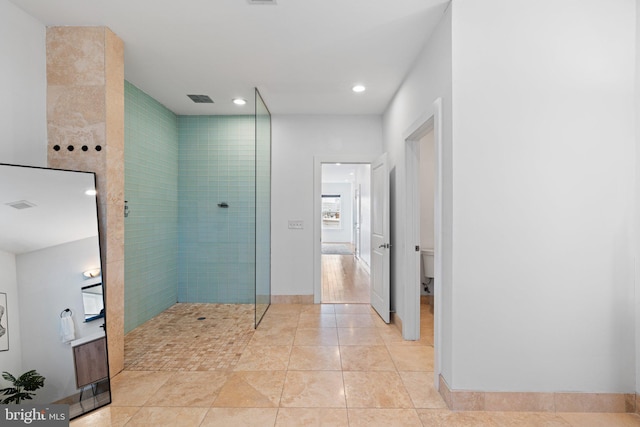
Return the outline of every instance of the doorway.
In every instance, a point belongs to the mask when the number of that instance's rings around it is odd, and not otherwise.
[[[321,210],[320,214],[321,244],[321,293],[320,302],[325,303],[370,303],[370,277],[369,273],[370,257],[370,212],[367,202],[370,198],[370,164],[334,162],[321,164]]]
[[[427,140],[431,140],[432,152],[427,155],[431,158],[429,162],[431,169],[432,204],[428,207],[432,210],[432,241],[425,244],[433,243],[433,280],[428,283],[433,299],[434,386],[439,390],[439,377],[442,364],[441,359],[440,347],[442,332],[441,312],[442,314],[441,288],[443,277],[443,243],[444,237],[442,221],[443,217],[443,149],[442,126],[442,101],[438,97],[432,105],[432,110],[421,117],[405,132],[405,186],[406,190],[405,201],[405,236],[413,236],[405,246],[403,258],[405,269],[407,287],[405,293],[405,317],[403,325],[403,338],[411,340],[420,339],[421,294],[423,289],[421,270],[422,258],[421,243],[421,203],[420,188],[425,178],[421,176],[421,148]]]
[[[314,303],[345,302],[370,304],[369,262],[371,248],[370,237],[371,197],[370,199],[371,178],[370,174],[371,158],[356,154],[338,154],[329,156],[314,156],[314,219],[313,223],[314,257]],[[323,274],[332,275],[332,269],[343,278],[351,274],[357,281],[364,282],[367,287],[366,296],[363,291],[357,299],[329,293],[323,290]],[[337,199],[323,196],[340,196],[340,224],[338,229],[335,212],[329,212],[328,219],[333,219],[333,228],[323,228],[323,200],[325,212],[332,208],[336,208]],[[331,259],[326,255],[344,255],[340,259],[327,263]],[[349,190],[342,189],[337,184],[348,184]],[[324,221],[326,227],[332,221]]]

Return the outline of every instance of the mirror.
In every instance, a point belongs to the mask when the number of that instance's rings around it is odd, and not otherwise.
[[[0,319],[5,334],[0,339],[0,347],[6,340],[6,346],[0,349],[0,370],[8,372],[17,377],[32,369],[45,378],[44,386],[36,390],[33,399],[21,402],[27,404],[69,404],[69,417],[74,418],[111,402],[103,308],[102,281],[100,277],[85,277],[84,272],[101,269],[94,173],[0,164],[0,295],[5,306],[4,318]],[[0,379],[0,389],[12,385],[5,380]]]
[[[104,304],[102,283],[98,283],[92,285],[81,287],[84,313],[84,321],[88,322],[104,318]]]

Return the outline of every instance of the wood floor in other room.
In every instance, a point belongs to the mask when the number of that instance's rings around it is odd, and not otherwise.
[[[368,271],[362,266],[362,262],[352,255],[330,255],[324,254],[321,256],[322,264],[322,303],[370,303],[370,277]]]

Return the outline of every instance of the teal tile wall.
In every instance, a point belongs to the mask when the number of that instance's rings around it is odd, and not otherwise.
[[[178,226],[178,302],[253,303],[255,299],[255,124],[254,116],[178,116],[179,154],[179,170],[178,187],[179,203]],[[218,203],[228,203],[228,208],[219,208]]]
[[[223,303],[255,303],[255,234],[256,230],[255,181],[255,116],[177,116],[129,82],[125,82],[125,199],[129,201],[129,215],[125,220],[125,333],[129,331],[178,302]],[[229,208],[219,208],[218,203],[228,203]]]
[[[178,243],[178,147],[177,116],[152,98],[130,83],[125,81],[125,198],[129,203],[129,215],[125,220],[125,333],[153,317],[178,301],[177,293],[178,261],[177,253]]]

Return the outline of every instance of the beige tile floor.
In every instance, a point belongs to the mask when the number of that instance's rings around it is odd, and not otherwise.
[[[433,318],[427,306],[423,306],[421,324],[423,339],[415,342],[404,341],[395,326],[384,324],[368,306],[359,304],[275,305],[271,307],[258,330],[247,333],[246,325],[233,323],[251,322],[251,313],[237,307],[211,306],[180,304],[127,335],[127,368],[112,380],[113,401],[110,405],[73,421],[71,426],[229,426],[238,427],[261,426],[474,426],[551,426],[578,427],[640,426],[640,416],[629,414],[488,412],[450,412],[433,386]],[[215,323],[195,320],[205,312],[208,319],[217,319]],[[236,338],[225,327],[240,335]],[[158,360],[147,357],[150,351]],[[235,352],[229,352],[226,346],[232,346]]]

